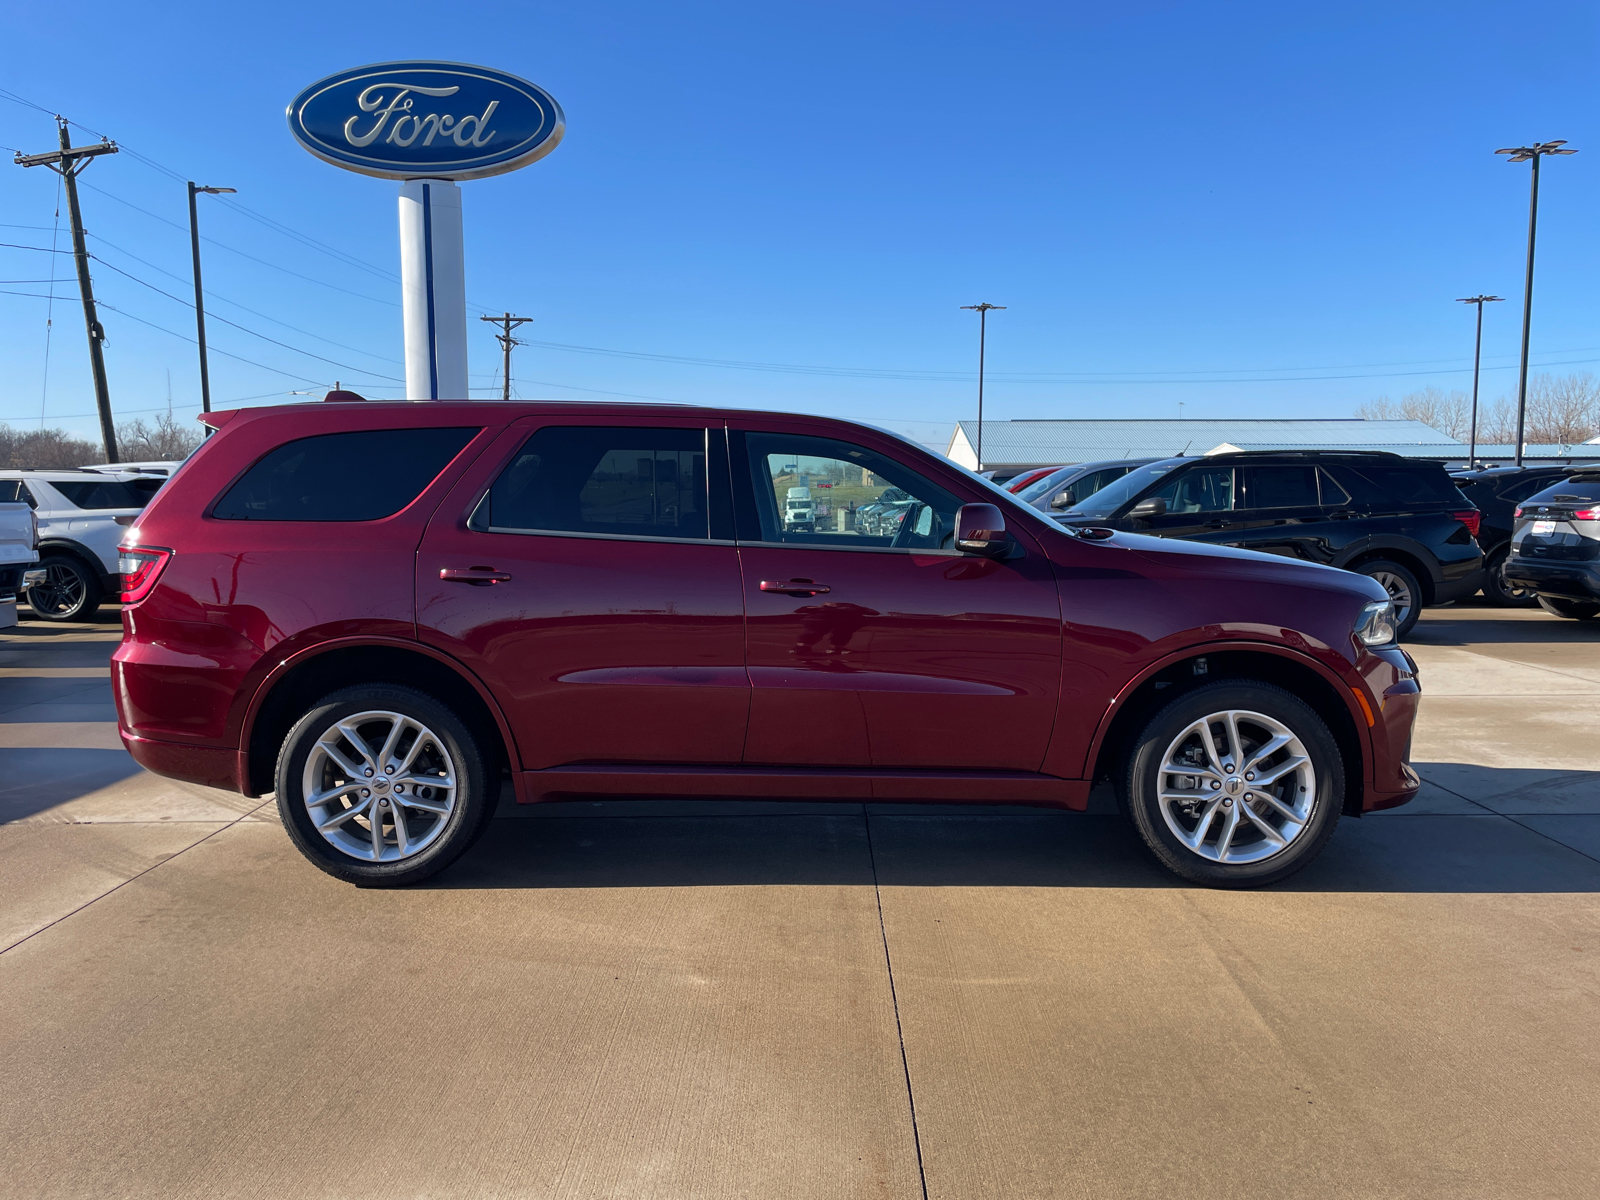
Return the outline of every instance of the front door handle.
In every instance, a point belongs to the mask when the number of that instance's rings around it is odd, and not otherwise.
[[[761,581],[759,587],[762,592],[807,597],[828,593],[832,590],[828,585],[819,584],[807,579],[795,579],[786,581]]]
[[[442,568],[439,574],[441,581],[467,583],[481,586],[510,581],[512,577],[508,574],[485,566],[476,566],[469,568]]]
[[[1205,524],[1208,529],[1218,530],[1226,528],[1230,522],[1223,519],[1213,519]]]

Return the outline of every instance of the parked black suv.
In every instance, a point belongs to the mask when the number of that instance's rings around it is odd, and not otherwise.
[[[1421,606],[1450,602],[1474,594],[1482,584],[1482,554],[1474,536],[1479,516],[1438,461],[1409,459],[1385,452],[1274,451],[1229,453],[1162,460],[1131,471],[1056,519],[1071,526],[1101,525],[1129,531],[1212,542],[1322,563],[1363,573],[1383,584],[1393,600],[1402,636],[1416,624]]]
[[[1505,569],[1506,581],[1536,593],[1539,605],[1557,616],[1588,620],[1600,614],[1600,470],[1575,471],[1572,476],[1529,497],[1515,510],[1515,525]]]
[[[1484,554],[1483,595],[1497,605],[1531,607],[1537,602],[1535,592],[1508,583],[1502,574],[1509,552],[1515,520],[1514,511],[1521,502],[1574,474],[1577,467],[1539,465],[1522,467],[1508,466],[1452,472],[1452,477],[1469,501],[1483,514],[1476,538]]]

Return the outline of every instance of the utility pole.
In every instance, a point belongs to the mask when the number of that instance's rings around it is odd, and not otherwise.
[[[78,280],[84,312],[98,412],[107,461],[113,464],[119,461],[102,348],[106,333],[97,318],[88,264],[88,256],[76,185],[76,177],[95,156],[119,152],[116,143],[108,141],[77,148],[71,147],[68,123],[58,116],[60,150],[31,156],[15,153],[14,162],[24,167],[46,165],[62,176],[67,194]]]
[[[480,320],[501,326],[503,331],[495,335],[503,350],[503,400],[509,401],[511,397],[511,353],[513,347],[524,343],[512,336],[512,329],[533,320],[530,318],[515,316],[507,312],[501,317],[481,316]]]
[[[1543,155],[1570,155],[1578,151],[1560,148],[1566,144],[1564,139],[1529,146],[1499,149],[1494,153],[1508,155],[1510,162],[1532,161],[1530,210],[1517,412],[1515,463],[1519,468],[1523,465],[1523,453],[1532,296],[1540,162]]]
[[[197,193],[214,194],[235,193],[237,189],[200,186],[189,180],[187,184],[192,251],[202,404],[203,412],[210,412],[208,361],[205,330],[196,198]]]
[[[971,306],[960,306],[967,311],[980,311],[980,358],[978,380],[978,424],[975,454],[977,461],[976,472],[981,474],[983,467],[982,445],[983,423],[984,367],[986,339],[986,320],[987,312],[993,310],[1004,310],[1007,306],[998,306],[986,302]]]
[[[1471,407],[1468,469],[1476,469],[1476,436],[1478,412],[1483,307],[1484,303],[1502,301],[1503,297],[1481,294],[1470,298],[1459,298],[1457,302],[1476,304],[1477,313],[1473,387]]]

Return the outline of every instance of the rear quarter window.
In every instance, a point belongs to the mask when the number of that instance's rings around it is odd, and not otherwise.
[[[1364,464],[1359,467],[1341,466],[1335,469],[1337,476],[1358,500],[1369,504],[1386,503],[1403,506],[1426,505],[1459,505],[1464,498],[1456,483],[1439,464],[1407,466],[1375,465]]]
[[[371,521],[391,516],[412,503],[479,431],[481,427],[446,427],[358,431],[314,436],[288,442],[260,458],[218,501],[211,514],[216,519],[315,522]]]
[[[142,509],[154,495],[154,489],[138,486],[146,481],[125,482],[116,480],[86,480],[60,481],[51,481],[51,486],[76,508],[88,510]]]

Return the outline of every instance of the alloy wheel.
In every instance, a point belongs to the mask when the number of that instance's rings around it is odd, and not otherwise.
[[[31,607],[42,615],[65,617],[76,613],[84,604],[88,585],[80,573],[71,567],[56,562],[45,567],[46,578],[43,583],[33,585],[28,592],[28,600]]]
[[[319,736],[306,761],[301,785],[305,806],[318,833],[345,856],[368,862],[391,862],[415,856],[436,841],[444,831],[456,806],[459,776],[456,765],[434,732],[413,718],[397,712],[376,710],[357,713],[334,722]]]
[[[1414,601],[1409,583],[1400,575],[1384,570],[1379,570],[1369,576],[1383,586],[1394,606],[1396,626],[1403,626],[1413,606]]]
[[[1281,853],[1297,840],[1309,826],[1317,792],[1315,769],[1302,740],[1284,723],[1258,712],[1225,709],[1192,722],[1172,740],[1163,755],[1158,780],[1158,806],[1169,830],[1190,852],[1216,863],[1254,863]]]

